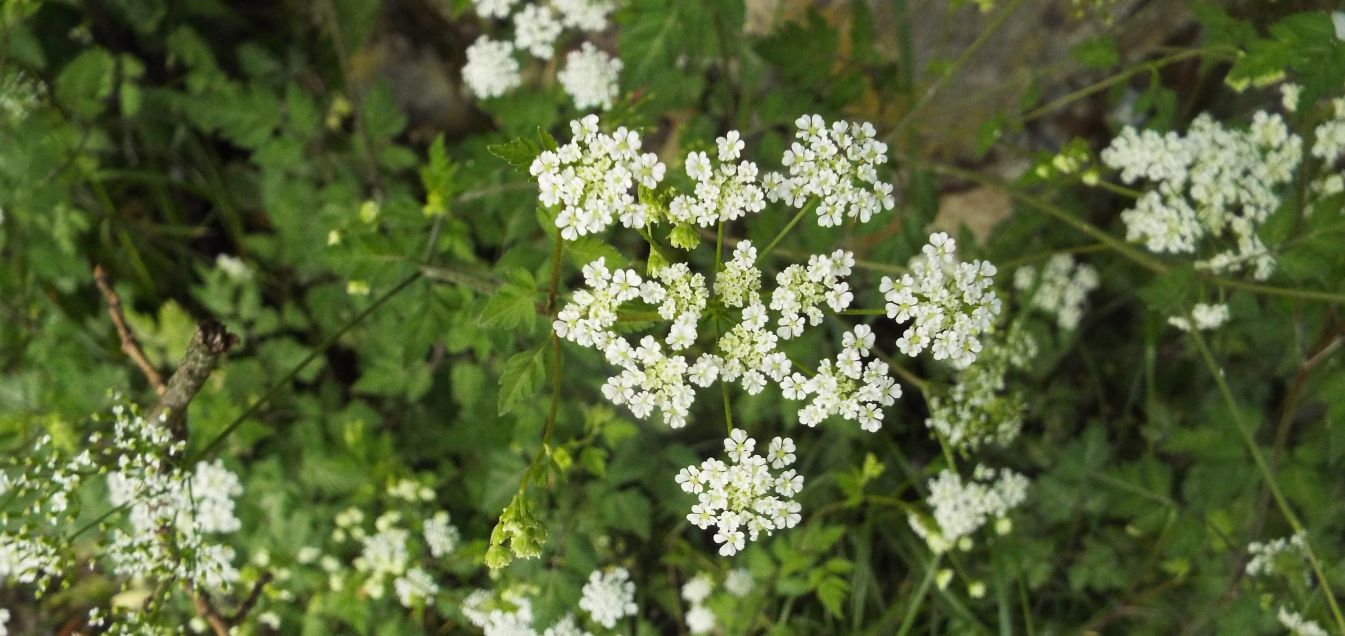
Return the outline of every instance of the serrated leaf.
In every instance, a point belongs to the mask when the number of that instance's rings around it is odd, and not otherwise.
[[[503,160],[517,171],[526,173],[534,160],[541,151],[540,147],[525,139],[520,138],[507,142],[487,146],[487,151]]]
[[[547,348],[545,342],[539,346],[513,355],[505,362],[499,383],[499,397],[496,410],[500,416],[510,412],[519,402],[535,393],[545,379],[544,352]]]
[[[635,85],[647,83],[655,74],[671,67],[676,55],[676,46],[686,34],[696,32],[694,26],[686,24],[681,7],[698,3],[689,2],[670,2],[666,0],[643,0],[631,4],[631,19],[624,25],[619,37],[619,44],[627,81]]]
[[[816,584],[815,589],[816,596],[828,613],[837,618],[844,618],[843,606],[849,592],[849,585],[845,580],[837,576],[831,575],[822,577]]]
[[[523,327],[530,329],[537,319],[537,291],[532,276],[523,270],[522,275],[515,274],[512,280],[499,288],[488,300],[479,317],[478,322],[482,327],[512,330]]]

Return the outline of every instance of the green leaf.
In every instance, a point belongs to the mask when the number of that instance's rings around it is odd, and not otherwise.
[[[1103,70],[1116,66],[1120,61],[1120,55],[1115,38],[1109,35],[1104,35],[1084,42],[1074,49],[1074,55],[1083,65],[1089,68]]]
[[[55,97],[74,116],[87,119],[97,116],[105,107],[105,101],[111,94],[114,88],[113,81],[117,74],[115,61],[112,55],[100,48],[94,48],[85,51],[77,56],[63,68],[55,82]]]
[[[482,327],[512,330],[522,328],[531,329],[537,319],[537,294],[536,283],[529,272],[520,269],[513,272],[512,281],[500,287],[488,300],[479,317],[479,323]]]
[[[519,402],[532,395],[538,390],[545,378],[544,353],[548,349],[545,342],[538,346],[511,356],[505,363],[499,382],[500,388],[497,409],[498,415],[504,415],[512,411]]]
[[[843,578],[833,575],[821,576],[815,585],[815,594],[829,614],[837,618],[844,618],[843,605],[849,594],[849,585]]]
[[[428,150],[428,163],[420,170],[420,177],[426,192],[426,202],[422,210],[426,216],[437,216],[449,212],[447,205],[455,193],[455,179],[456,167],[448,157],[445,147],[443,133],[435,137]]]
[[[504,161],[517,171],[527,173],[533,161],[541,151],[537,145],[528,140],[522,138],[518,138],[508,142],[486,146],[487,150]]]
[[[1196,272],[1193,267],[1175,268],[1157,276],[1147,285],[1139,291],[1139,295],[1150,309],[1165,316],[1184,314],[1190,306],[1199,300],[1198,294],[1200,287]]]
[[[627,80],[632,86],[646,83],[655,75],[671,68],[677,51],[675,47],[685,36],[699,32],[697,28],[705,25],[688,24],[682,10],[682,6],[699,4],[692,2],[671,2],[667,0],[638,0],[630,5],[630,20],[626,22],[619,36],[619,46]]]

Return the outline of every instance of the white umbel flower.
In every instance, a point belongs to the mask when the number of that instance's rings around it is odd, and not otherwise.
[[[411,608],[424,605],[438,593],[439,587],[429,573],[418,567],[409,569],[405,574],[394,581],[394,588],[400,604],[404,607]]]
[[[773,172],[764,181],[770,201],[782,200],[796,208],[803,208],[813,197],[819,201],[816,211],[819,225],[826,227],[838,226],[845,217],[867,223],[874,215],[895,207],[892,185],[879,180],[877,168],[887,162],[887,145],[876,138],[876,131],[872,124],[837,121],[829,125],[818,115],[803,115],[796,122],[796,140],[783,156],[781,164],[788,169],[789,177]]]
[[[483,18],[507,18],[518,0],[473,0],[474,7],[477,15]]]
[[[1165,135],[1128,127],[1100,154],[1104,164],[1121,171],[1121,180],[1128,184],[1142,178],[1155,183],[1155,188],[1144,193],[1132,208],[1122,213],[1129,241],[1142,242],[1151,252],[1199,254],[1201,245],[1233,245],[1228,248],[1215,248],[1210,256],[1196,262],[1197,267],[1220,274],[1251,269],[1253,276],[1263,281],[1273,272],[1275,261],[1257,235],[1258,228],[1281,203],[1283,188],[1292,181],[1303,155],[1303,139],[1291,132],[1281,115],[1257,111],[1247,131],[1231,130],[1205,113],[1194,119],[1186,135],[1170,132]]]
[[[1028,302],[1031,306],[1056,317],[1060,329],[1070,331],[1077,327],[1081,319],[1087,294],[1098,287],[1100,281],[1097,271],[1090,265],[1076,262],[1070,254],[1055,254],[1041,270],[1031,266],[1025,266],[1018,269],[1014,276],[1014,288],[1029,295]]]
[[[1028,482],[1022,475],[1006,469],[993,469],[979,464],[974,470],[972,478],[964,481],[957,472],[945,469],[928,483],[929,493],[927,501],[934,511],[932,519],[915,515],[909,517],[910,524],[935,553],[943,553],[969,536],[992,519],[1003,518],[1013,509],[1025,501]]]
[[[742,308],[759,298],[762,274],[756,263],[758,254],[751,241],[741,241],[736,245],[731,259],[717,275],[714,284],[714,293],[726,307]]]
[[[883,408],[893,405],[902,395],[901,386],[890,376],[888,363],[875,358],[864,363],[863,359],[869,354],[875,338],[867,325],[860,325],[845,335],[843,351],[833,360],[823,360],[815,376],[806,379],[800,374],[793,374],[782,383],[787,399],[810,400],[799,412],[799,422],[807,426],[815,426],[829,416],[838,415],[845,419],[857,422],[863,430],[873,433],[881,429],[884,417]]]
[[[947,393],[928,396],[929,410],[926,426],[939,435],[953,449],[972,451],[988,444],[1007,445],[1015,439],[1021,430],[1026,403],[1022,396],[1014,392],[1006,392],[1006,376],[1012,369],[1024,369],[1037,353],[1036,343],[1027,333],[1017,328],[1012,328],[1001,337],[997,335],[984,349],[973,364],[958,373],[954,383]]]
[[[1328,636],[1328,632],[1317,623],[1283,606],[1278,611],[1277,618],[1283,627],[1288,630],[1291,636]]]
[[[1306,552],[1305,534],[1297,533],[1288,537],[1284,537],[1267,542],[1253,542],[1248,545],[1247,553],[1251,556],[1245,567],[1246,574],[1251,577],[1269,576],[1274,574],[1293,575],[1300,574],[1303,569]]]
[[[688,630],[692,634],[707,634],[713,631],[716,625],[716,618],[713,612],[709,609],[702,605],[697,604],[692,606],[685,616]]]
[[[601,133],[597,115],[589,115],[580,120],[571,122],[572,140],[554,151],[544,151],[531,163],[530,172],[539,181],[539,202],[548,207],[562,207],[555,222],[565,240],[574,240],[581,236],[601,232],[618,219],[624,226],[637,229],[645,227],[648,216],[647,206],[637,202],[631,191],[638,185],[653,189],[662,181],[666,168],[653,153],[640,154],[641,140],[637,133],[622,127],[611,134]]]
[[[433,558],[441,558],[451,553],[455,550],[460,538],[460,534],[457,528],[450,523],[450,517],[448,513],[441,510],[423,524],[423,535],[427,548]]]
[[[853,300],[853,294],[844,278],[850,274],[855,261],[852,253],[844,250],[837,250],[829,256],[817,255],[810,256],[807,266],[791,265],[776,276],[777,286],[771,296],[770,308],[781,313],[776,332],[782,339],[791,339],[801,335],[806,323],[812,326],[818,325],[824,317],[821,307],[827,306],[834,312],[841,312],[848,308]]]
[[[604,110],[610,109],[619,92],[617,81],[622,67],[622,62],[599,49],[590,42],[584,42],[580,50],[570,52],[567,56],[564,68],[558,73],[557,78],[567,94],[571,97],[577,109],[582,110],[597,108]]]
[[[635,615],[639,609],[634,601],[635,595],[635,586],[625,568],[617,567],[607,572],[593,571],[582,589],[579,607],[588,613],[592,620],[608,629],[613,629],[621,618]]]
[[[714,589],[714,583],[708,574],[701,573],[687,581],[681,588],[681,595],[684,600],[694,605],[698,605],[703,603],[707,599]]]
[[[750,571],[744,568],[736,568],[729,571],[724,582],[725,589],[732,595],[739,598],[747,596],[751,592],[754,587],[755,583]]]
[[[462,70],[463,82],[479,97],[485,99],[501,96],[521,84],[520,66],[514,55],[514,46],[511,42],[497,41],[483,35],[476,40],[466,51],[467,62]]]
[[[720,555],[731,556],[745,547],[746,541],[756,541],[762,534],[771,535],[774,531],[794,527],[801,519],[801,505],[792,499],[803,487],[804,478],[791,469],[774,473],[767,458],[754,453],[755,441],[740,429],[734,429],[724,441],[725,453],[732,463],[728,465],[716,458],[707,459],[699,466],[687,466],[680,471],[676,479],[684,492],[697,495],[698,500],[687,517],[692,524],[704,529],[715,526],[714,541],[720,545]],[[792,464],[792,453],[782,454],[777,452],[775,465],[780,469]],[[793,447],[792,439],[777,438],[769,445],[773,448]]]
[[[1196,330],[1205,331],[1214,330],[1226,323],[1230,317],[1230,310],[1228,304],[1212,304],[1198,303],[1192,307],[1189,320],[1187,316],[1173,316],[1168,318],[1168,323],[1181,330],[1188,332],[1192,331],[1192,318]]]
[[[965,368],[975,360],[982,347],[980,336],[992,330],[1001,309],[1001,302],[993,288],[994,265],[985,261],[958,262],[956,258],[956,241],[944,233],[935,233],[918,256],[909,262],[910,272],[897,279],[882,277],[880,289],[885,295],[887,316],[901,323],[911,323],[896,343],[903,354],[913,357],[929,348],[935,360],[947,360],[956,368]]]
[[[615,3],[611,0],[552,0],[552,7],[561,15],[561,20],[566,27],[589,31],[601,31],[606,29],[609,14],[615,9]]]
[[[563,29],[562,24],[557,19],[551,7],[546,5],[529,4],[514,16],[514,44],[519,50],[523,50],[542,60],[549,60],[553,57],[557,40]]]
[[[744,145],[737,131],[732,131],[717,139],[719,150],[716,168],[704,151],[688,153],[685,165],[686,174],[695,182],[693,193],[678,195],[669,205],[669,215],[674,222],[694,224],[703,227],[711,227],[718,223],[732,221],[750,214],[760,213],[766,206],[765,190],[758,184],[758,166],[750,161],[736,162]]]

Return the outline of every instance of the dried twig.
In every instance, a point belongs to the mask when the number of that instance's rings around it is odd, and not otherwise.
[[[141,346],[125,320],[119,296],[110,284],[106,272],[101,265],[95,265],[93,272],[95,283],[108,304],[108,312],[120,337],[122,350],[140,369],[149,382],[160,396],[165,394],[166,386],[161,375],[148,360]]]
[[[151,421],[166,416],[170,428],[180,439],[185,438],[185,413],[190,402],[201,388],[218,363],[221,356],[238,342],[237,336],[229,332],[225,326],[211,318],[199,322],[196,331],[177,369],[168,381],[159,401],[147,414],[147,419]]]
[[[231,618],[230,622],[235,625],[240,624],[247,616],[255,606],[260,597],[262,589],[272,580],[273,576],[269,571],[263,573],[259,579],[255,582],[251,592]]]
[[[229,636],[230,628],[228,622],[214,607],[207,594],[194,589],[190,582],[184,581],[184,586],[193,599],[194,606],[198,615],[204,618],[216,636]]]

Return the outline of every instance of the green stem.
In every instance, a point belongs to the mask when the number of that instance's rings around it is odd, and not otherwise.
[[[1190,333],[1208,370],[1214,378],[1232,417],[1231,421],[1251,456],[1277,505],[1295,533],[1304,536],[1304,552],[1317,579],[1340,633],[1345,634],[1345,620],[1326,575],[1308,537],[1304,526],[1291,507],[1252,436],[1242,422],[1236,401],[1220,367],[1199,330],[1193,329]],[[1188,316],[1188,320],[1194,325],[1194,319]]]
[[[799,211],[765,248],[760,252],[759,258],[763,258],[770,253],[799,222],[805,215],[814,210],[820,205],[820,198],[814,197],[807,202]]]
[[[936,557],[930,563],[924,578],[911,601],[901,624],[897,632],[897,636],[905,636],[913,626],[915,618],[923,604],[930,588],[936,576],[940,559]]]
[[[980,33],[956,59],[953,63],[921,96],[919,100],[903,117],[894,128],[893,135],[894,139],[909,125],[913,122],[915,117],[952,79],[977,51],[993,37],[1022,3],[1024,0],[1014,0],[994,17],[990,24]]]
[[[245,422],[260,411],[262,407],[287,387],[300,372],[321,355],[341,337],[399,293],[421,278],[422,272],[417,270],[380,297],[336,331],[322,341],[288,373],[278,381],[272,384],[264,394],[241,414],[233,420],[200,451],[195,454],[187,464],[191,464],[209,455]]]
[[[1191,58],[1214,53],[1207,49],[1196,49],[1183,51],[1136,66],[1070,93],[1026,113],[1019,117],[1018,123],[1023,124],[1115,85],[1126,81],[1135,75]]]
[[[850,309],[841,311],[839,315],[856,316],[886,316],[887,314],[886,310],[881,308],[866,308],[864,309]]]
[[[726,433],[731,434],[734,427],[731,412],[731,406],[727,383],[721,380],[720,384],[722,391],[724,410],[726,421]]]
[[[1325,291],[1293,289],[1239,280],[1208,276],[1206,280],[1220,286],[1246,290],[1269,295],[1309,300],[1316,300],[1340,303],[1345,303],[1345,294]]]

